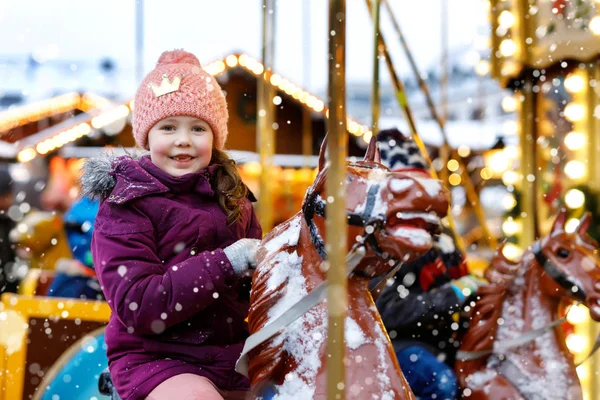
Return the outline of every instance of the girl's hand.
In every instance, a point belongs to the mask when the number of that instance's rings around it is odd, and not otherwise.
[[[234,270],[237,275],[243,275],[250,268],[254,268],[256,265],[256,255],[257,247],[260,242],[258,239],[249,239],[245,238],[239,240],[228,247],[224,248],[225,255],[227,256]]]

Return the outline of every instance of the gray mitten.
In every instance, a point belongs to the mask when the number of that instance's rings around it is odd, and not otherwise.
[[[249,239],[245,238],[240,240],[225,248],[224,249],[225,254],[229,260],[234,270],[237,275],[242,275],[251,267],[255,267],[256,263],[256,255],[257,247],[260,242],[258,239]]]

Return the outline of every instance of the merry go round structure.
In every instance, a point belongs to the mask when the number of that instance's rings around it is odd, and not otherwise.
[[[262,63],[236,54],[208,66],[215,75],[242,64],[258,76],[257,110],[256,127],[261,169],[258,212],[267,235],[260,248],[249,319],[250,337],[237,369],[248,374],[255,396],[275,387],[282,394],[306,393],[316,399],[362,398],[415,399],[399,367],[366,283],[371,276],[387,276],[398,264],[422,253],[425,248],[410,240],[385,233],[417,222],[416,231],[434,231],[425,218],[401,222],[372,205],[390,201],[385,209],[420,212],[431,206],[440,220],[448,211],[447,194],[442,186],[434,193],[419,172],[392,172],[380,165],[372,133],[377,132],[378,111],[379,59],[384,60],[412,135],[427,159],[428,155],[378,23],[380,10],[388,1],[366,1],[374,26],[373,126],[369,129],[347,118],[345,100],[345,0],[329,0],[329,27],[329,86],[327,103],[304,92],[299,93],[273,71],[274,49],[274,1],[264,0]],[[599,397],[598,355],[594,353],[598,327],[592,322],[600,319],[600,274],[596,242],[588,235],[600,213],[586,214],[584,206],[561,209],[544,200],[550,195],[541,188],[541,166],[553,163],[552,172],[562,168],[572,182],[557,190],[565,195],[586,185],[585,201],[600,200],[600,144],[596,111],[600,99],[595,81],[600,78],[597,49],[600,17],[592,10],[570,10],[567,2],[548,3],[519,0],[491,0],[490,5],[492,55],[489,64],[493,75],[514,92],[520,118],[517,131],[521,151],[516,173],[506,179],[521,192],[519,238],[499,246],[488,228],[466,168],[456,150],[449,147],[443,121],[431,100],[430,110],[445,140],[445,158],[458,160],[466,191],[491,249],[498,249],[484,274],[491,284],[481,289],[471,317],[472,325],[462,342],[456,367],[463,399],[594,399]],[[0,308],[0,399],[100,398],[98,381],[107,364],[102,333],[111,311],[104,301],[36,297],[52,277],[51,267],[33,270],[19,294],[4,294]],[[301,99],[312,112],[322,112],[327,118],[328,134],[319,156],[317,173],[298,214],[274,228],[272,201],[274,180],[270,178],[275,147],[273,98],[279,90]],[[128,117],[133,103],[93,105],[91,98],[76,100],[87,111],[40,137],[22,140],[14,147],[14,158],[24,163],[86,135],[89,131]],[[561,325],[568,320],[561,298],[568,298],[580,312],[573,329],[586,344],[575,359],[567,347]],[[360,133],[369,144],[364,159],[348,164],[348,135]],[[566,162],[544,155],[553,139],[562,135],[568,154]],[[293,293],[292,276],[277,271],[284,264],[308,282]],[[561,117],[570,124],[567,132],[555,132],[544,121]],[[570,103],[545,92],[544,81],[567,92]],[[307,351],[317,364],[293,353]],[[589,308],[590,317],[581,314],[581,304]],[[503,306],[524,301],[524,308]],[[509,259],[517,248],[520,253],[517,261]],[[418,81],[428,97],[426,82]],[[416,196],[412,188],[430,197]],[[526,371],[519,362],[528,359]],[[306,142],[311,132],[301,132]],[[510,325],[525,320],[524,326]],[[588,158],[582,167],[576,162]],[[453,227],[450,217],[444,223]]]

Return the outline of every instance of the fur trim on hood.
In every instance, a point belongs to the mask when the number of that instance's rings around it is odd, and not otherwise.
[[[119,159],[125,157],[130,157],[134,159],[138,159],[147,153],[139,151],[137,151],[132,154],[126,153],[125,155],[117,153],[113,151],[102,152],[99,156],[87,159],[83,168],[83,173],[80,179],[82,190],[82,196],[86,196],[93,199],[102,200],[108,197],[116,184],[116,179],[113,175],[113,172]]]

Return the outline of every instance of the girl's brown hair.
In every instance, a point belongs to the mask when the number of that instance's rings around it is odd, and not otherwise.
[[[248,196],[248,189],[242,180],[235,163],[226,153],[213,147],[211,164],[220,166],[216,170],[213,180],[212,185],[216,193],[219,205],[226,215],[228,225],[235,223],[242,216],[241,209],[243,199]]]

